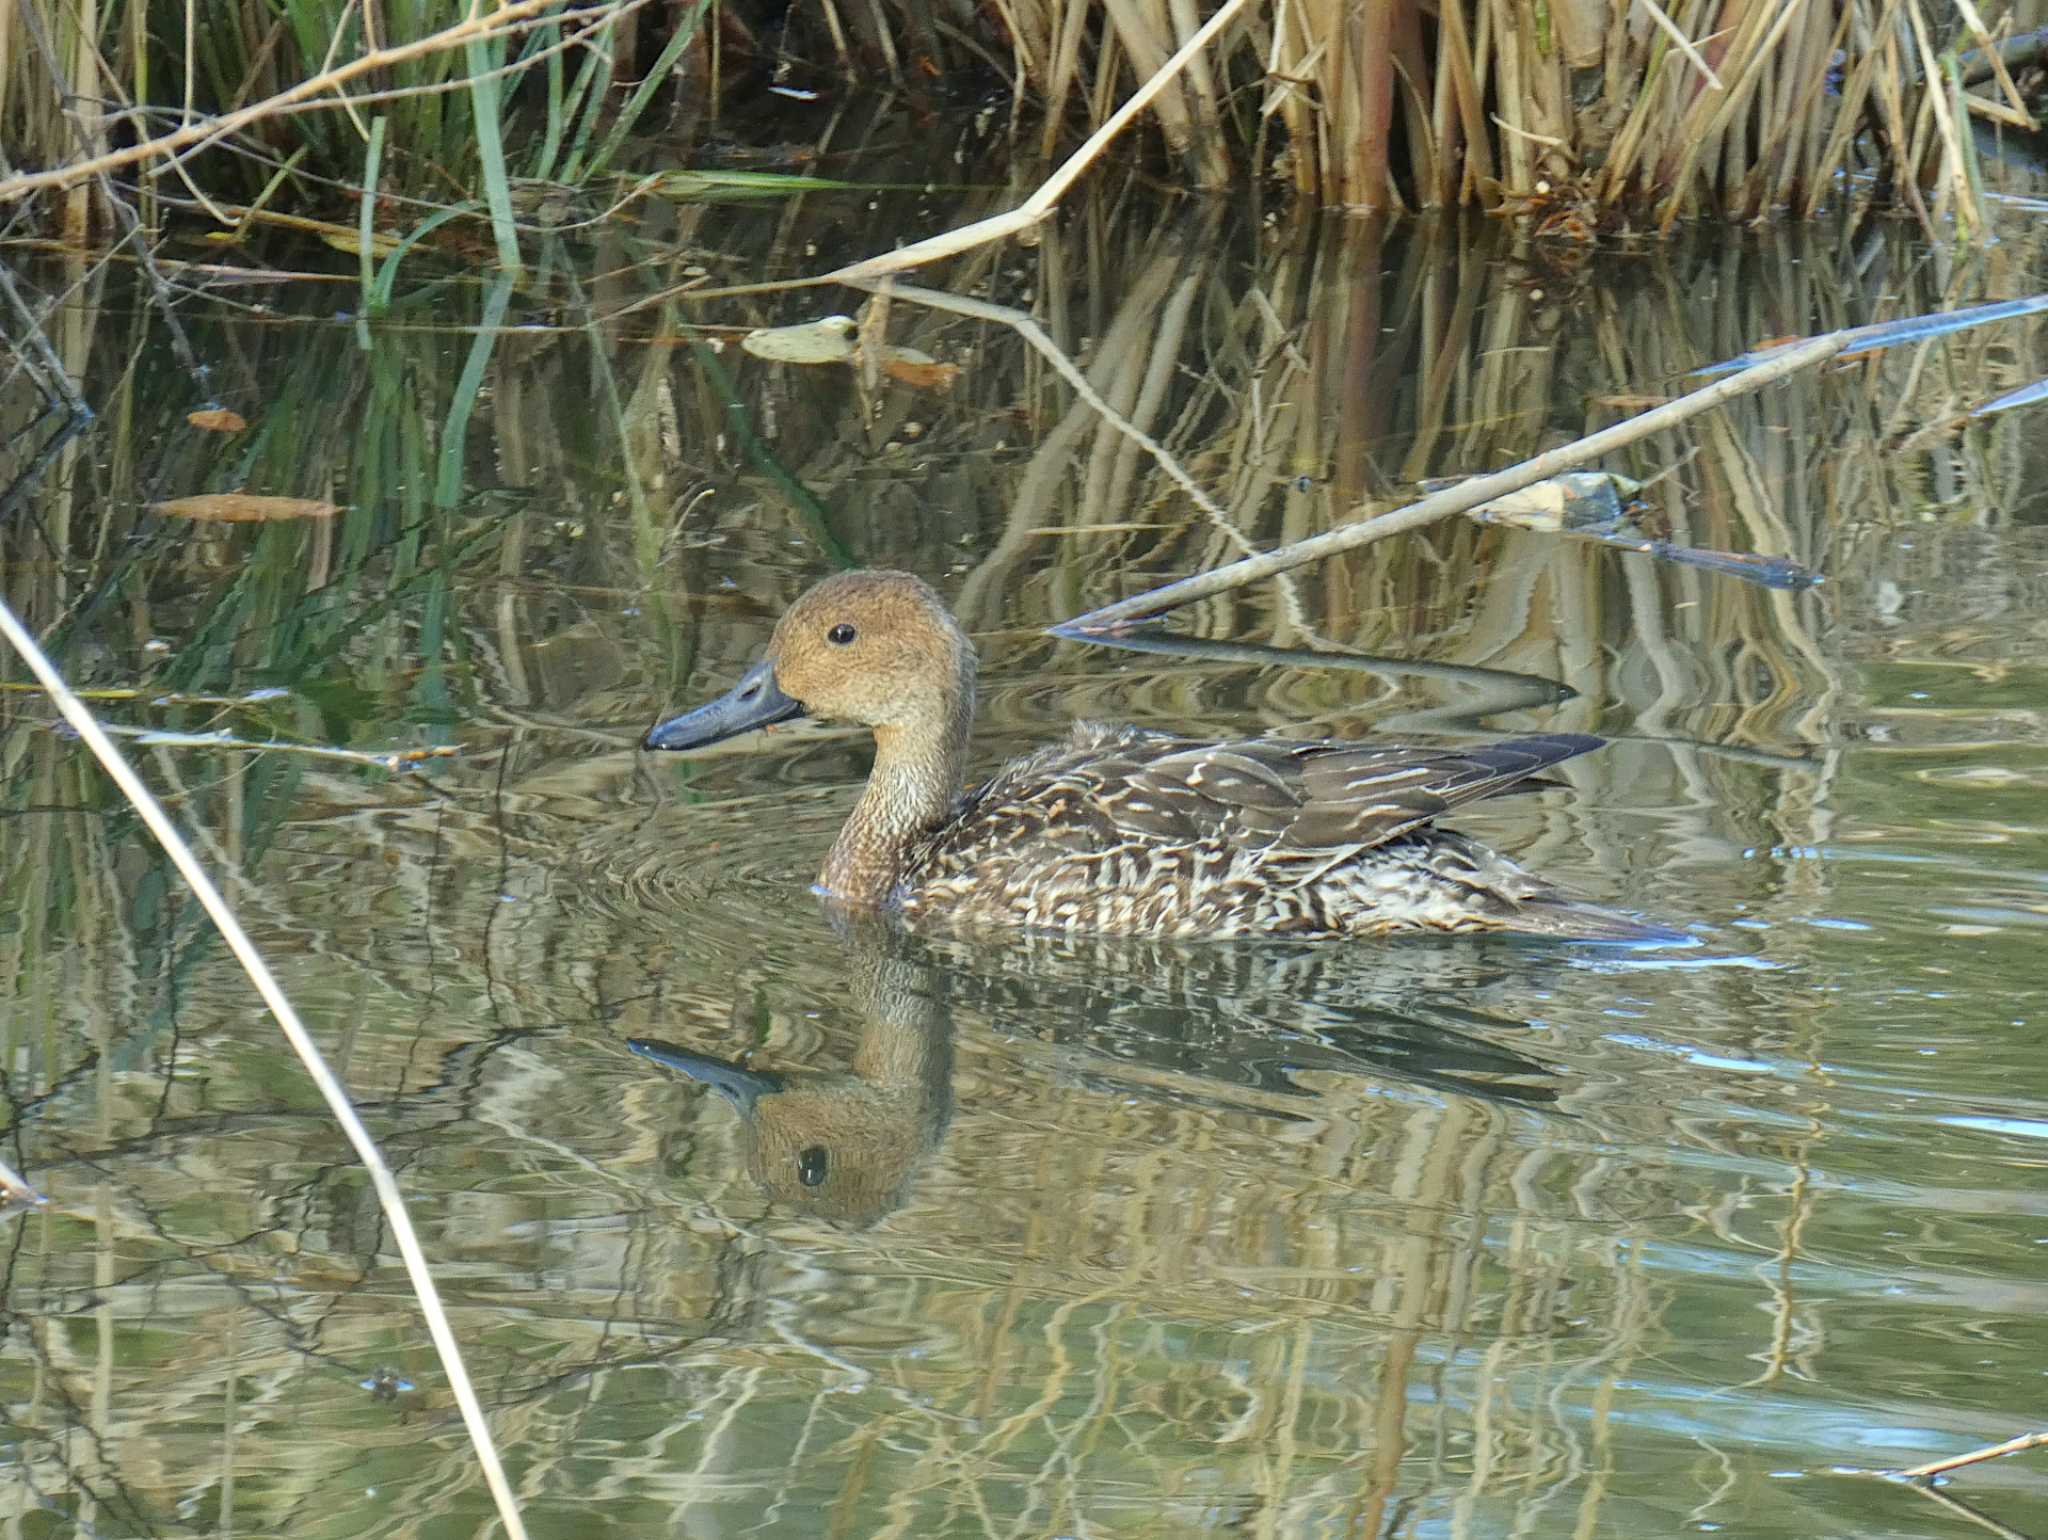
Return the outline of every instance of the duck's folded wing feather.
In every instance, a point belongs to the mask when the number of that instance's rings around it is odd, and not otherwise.
[[[1297,855],[1322,862],[1336,852],[1366,849],[1395,838],[1457,807],[1516,788],[1562,760],[1597,747],[1602,740],[1586,735],[1539,735],[1458,749],[1248,740],[1193,745],[1183,740],[1133,743],[1114,757],[1124,763],[1099,762],[1101,792],[1119,827],[1146,838],[1178,842],[1223,837],[1262,849],[1273,858]]]

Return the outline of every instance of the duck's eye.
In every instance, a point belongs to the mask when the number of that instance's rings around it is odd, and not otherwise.
[[[858,634],[855,627],[850,624],[842,622],[833,626],[827,633],[827,638],[833,645],[846,646],[855,641]]]
[[[828,1152],[824,1146],[809,1146],[800,1151],[797,1157],[798,1176],[801,1184],[806,1187],[817,1187],[825,1181],[828,1171]]]

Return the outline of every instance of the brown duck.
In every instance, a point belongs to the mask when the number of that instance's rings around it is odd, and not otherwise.
[[[647,749],[688,750],[808,713],[872,728],[877,752],[864,794],[832,845],[819,877],[820,891],[847,908],[964,926],[1005,925],[1169,938],[1361,937],[1400,932],[1506,932],[1603,941],[1670,941],[1684,938],[1580,900],[1433,820],[1461,805],[1532,785],[1545,768],[1602,744],[1587,734],[1544,734],[1457,749],[1254,738],[1209,741],[1131,727],[1076,723],[1066,740],[1016,759],[964,795],[960,790],[974,710],[976,659],[972,643],[931,588],[907,573],[863,570],[826,578],[798,599],[778,622],[765,654],[725,696],[653,728]]]

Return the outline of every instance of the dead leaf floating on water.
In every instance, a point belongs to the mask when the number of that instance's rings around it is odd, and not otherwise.
[[[33,1188],[11,1168],[0,1162],[0,1218],[20,1211],[42,1209],[48,1207],[49,1199]]]
[[[740,343],[744,351],[770,361],[801,364],[845,363],[854,358],[856,323],[845,315],[831,315],[811,322],[781,327],[757,329],[746,334]]]
[[[1468,516],[1478,521],[1508,524],[1541,532],[1565,532],[1613,525],[1622,518],[1621,495],[1634,496],[1640,489],[1640,483],[1608,472],[1566,472],[1469,509]]]
[[[772,362],[811,365],[856,363],[858,354],[857,323],[843,315],[834,315],[798,325],[757,329],[744,335],[740,346],[748,353]],[[961,371],[958,365],[940,362],[913,348],[885,345],[880,349],[881,369],[894,380],[918,389],[950,389]]]
[[[236,433],[246,430],[247,421],[237,413],[224,407],[211,407],[187,413],[188,424],[202,430],[225,433]]]
[[[958,365],[935,361],[910,349],[890,347],[884,349],[883,369],[892,378],[902,383],[923,389],[950,389],[961,372]]]
[[[252,522],[321,518],[331,517],[339,511],[338,505],[322,500],[228,492],[198,495],[149,504],[150,510],[163,515],[201,521]]]
[[[1477,522],[1509,525],[1535,532],[1588,541],[1682,565],[1714,571],[1776,589],[1797,591],[1820,584],[1822,575],[1787,558],[1743,552],[1725,552],[1681,545],[1653,536],[1640,527],[1622,498],[1635,499],[1643,484],[1615,473],[1573,470],[1468,509],[1466,514]]]

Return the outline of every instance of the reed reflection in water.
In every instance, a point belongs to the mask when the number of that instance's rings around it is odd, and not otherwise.
[[[1371,549],[1181,617],[1203,649],[1139,657],[1040,635],[1086,606],[1403,499],[1412,478],[1486,468],[1606,421],[1762,338],[2022,292],[2041,269],[2041,227],[2019,226],[1964,264],[1855,227],[1604,252],[1601,264],[1374,227],[1134,221],[1084,201],[1035,248],[962,258],[948,287],[1030,307],[1114,408],[1177,455],[1223,513],[1213,517],[1010,331],[898,303],[891,339],[967,366],[949,395],[675,346],[692,316],[668,300],[602,323],[707,264],[765,270],[904,207],[892,192],[617,226],[497,300],[516,324],[541,295],[583,330],[474,331],[492,292],[436,281],[362,352],[351,329],[192,308],[185,325],[252,432],[234,442],[186,429],[190,381],[108,271],[49,268],[41,292],[77,291],[51,341],[107,428],[60,445],[0,541],[7,596],[126,723],[378,749],[459,742],[461,757],[407,778],[303,758],[143,746],[137,757],[205,847],[400,1165],[541,1535],[631,1535],[769,1526],[862,1533],[1510,1533],[1965,1534],[1911,1492],[1828,1473],[1948,1453],[2031,1426],[2048,1349],[2037,1176],[2048,1091],[2030,1036],[2044,898],[2048,444],[2024,412],[1958,429],[1955,410],[2043,374],[2042,322],[1943,340],[1775,392],[1629,457],[1673,541],[1796,559],[1828,580],[1797,595],[1474,523]],[[34,1522],[367,1536],[482,1523],[473,1476],[364,1190],[221,956],[77,752],[12,691],[0,720],[0,959],[14,1163],[58,1200],[11,1230],[8,1505]],[[1698,958],[1649,961],[1495,943],[1156,952],[932,940],[874,949],[829,927],[805,889],[866,768],[858,736],[817,728],[657,767],[630,746],[666,705],[730,683],[833,554],[921,571],[959,605],[988,663],[974,771],[1087,716],[1200,732],[1416,739],[1569,729],[1617,739],[1551,790],[1459,818],[1460,828],[1599,901],[1705,927]],[[345,504],[327,523],[194,530],[147,512],[165,494],[240,485]],[[631,1036],[744,1066],[753,1117],[624,1051]],[[2023,1457],[1968,1478],[2000,1523],[2048,1526],[2048,1497]],[[739,301],[733,325],[803,322],[814,295]],[[873,1134],[842,1147],[783,1115],[809,1108]],[[8,440],[6,478],[33,468],[34,437]],[[4,385],[8,429],[38,421]]]

